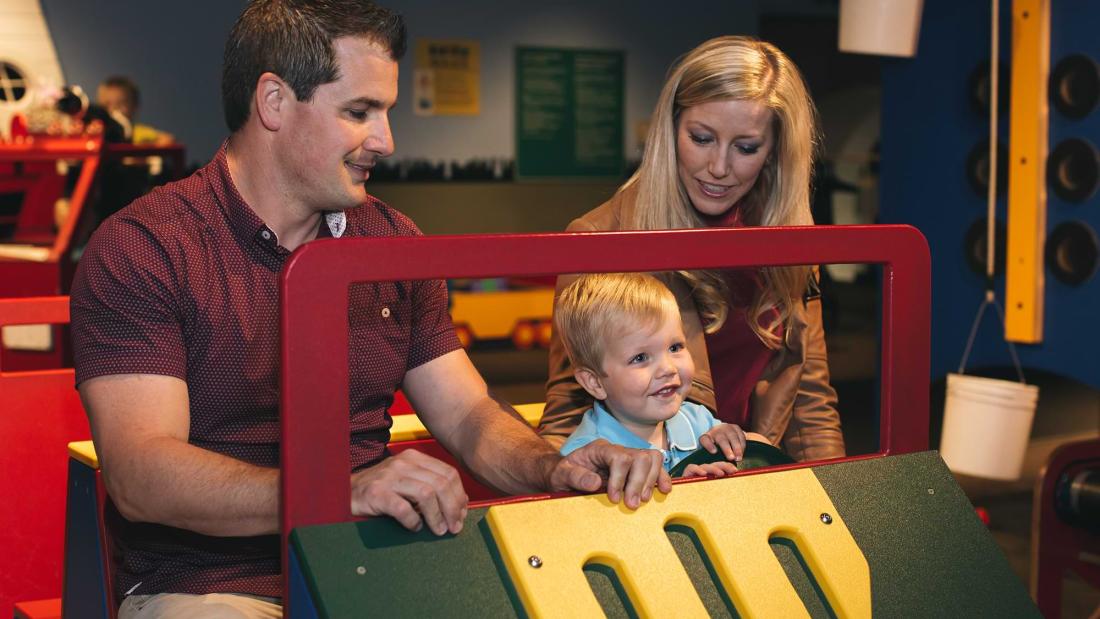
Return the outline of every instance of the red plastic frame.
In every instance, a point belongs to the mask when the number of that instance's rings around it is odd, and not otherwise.
[[[281,277],[282,386],[281,391],[282,444],[281,511],[285,579],[286,537],[294,527],[350,521],[350,484],[333,481],[347,479],[350,469],[347,364],[331,361],[347,359],[347,289],[354,282],[450,278],[525,277],[587,272],[653,271],[842,263],[875,263],[883,265],[880,451],[868,457],[927,450],[929,409],[930,258],[927,242],[917,229],[909,226],[816,226],[812,227],[720,229],[638,232],[374,238],[323,240],[304,245],[288,260]],[[316,329],[319,325],[346,325],[342,328]]]

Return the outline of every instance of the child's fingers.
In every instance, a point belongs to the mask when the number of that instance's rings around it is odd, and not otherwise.
[[[729,462],[715,462],[699,465],[701,473],[709,477],[720,478],[738,472],[736,466]]]
[[[738,426],[733,426],[736,428],[734,449],[736,461],[740,462],[742,460],[746,444],[746,433]]]
[[[740,461],[743,457],[745,442],[744,432],[737,425],[729,424],[722,428],[723,430],[720,435],[719,443],[727,460],[736,461]]]
[[[718,447],[714,438],[709,432],[701,435],[699,440],[701,445],[707,452],[712,454],[717,453]]]
[[[722,432],[720,433],[716,433],[716,440],[720,449],[721,449],[722,453],[727,460],[733,460],[735,456],[731,438],[728,432]]]
[[[727,475],[731,475],[738,471],[737,467],[733,464],[729,462],[716,462],[714,463],[709,463],[701,466],[705,471],[707,475],[714,477],[723,477]]]
[[[705,472],[701,465],[695,464],[689,464],[684,470],[680,476],[686,478],[693,477],[699,477],[706,476]]]
[[[697,464],[692,464],[686,467],[681,477],[722,477],[738,472],[736,466],[728,462],[715,462],[717,463]]]

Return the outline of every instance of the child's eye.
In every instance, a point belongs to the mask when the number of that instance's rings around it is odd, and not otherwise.
[[[681,341],[670,346],[669,351],[673,353],[676,353],[684,350],[685,346]]]
[[[628,363],[633,364],[642,363],[649,359],[647,353],[639,353],[631,358]]]
[[[759,151],[760,145],[756,144],[750,145],[736,145],[736,147],[741,154],[747,155],[751,155],[756,153]]]

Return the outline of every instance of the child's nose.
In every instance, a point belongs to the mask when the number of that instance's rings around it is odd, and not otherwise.
[[[672,359],[667,355],[661,356],[661,362],[659,368],[660,375],[665,376],[676,373],[676,367]]]

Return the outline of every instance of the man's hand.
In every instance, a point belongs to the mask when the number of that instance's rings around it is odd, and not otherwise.
[[[727,460],[738,462],[743,458],[746,440],[746,434],[740,427],[734,424],[724,423],[716,426],[700,436],[699,442],[706,451],[714,455],[720,450]]]
[[[606,486],[609,501],[617,503],[622,499],[628,508],[634,509],[651,499],[654,485],[663,493],[671,492],[671,479],[662,466],[662,457],[660,451],[631,449],[611,444],[605,440],[600,439],[581,447],[560,460],[551,473],[550,484],[552,492],[576,490],[588,492],[595,492]]]
[[[456,534],[461,531],[466,514],[468,501],[457,470],[448,464],[417,451],[410,449],[386,459],[374,466],[356,473],[352,476],[351,509],[355,516],[373,516],[384,515],[392,517],[409,530],[418,531],[425,522],[435,535]]]

